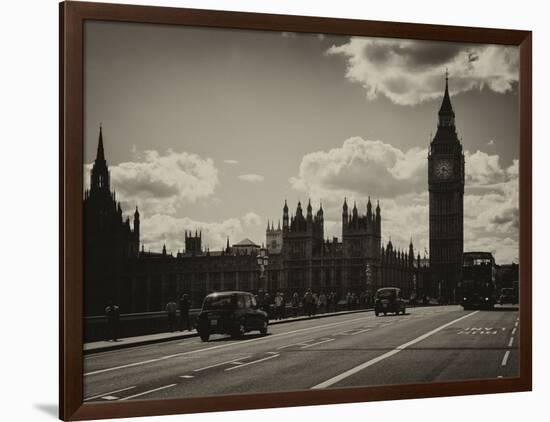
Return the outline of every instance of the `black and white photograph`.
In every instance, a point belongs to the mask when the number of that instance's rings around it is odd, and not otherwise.
[[[519,377],[519,152],[520,148],[519,50],[516,46],[322,34],[88,20],[83,27],[83,256],[84,403],[216,396],[508,378]]]

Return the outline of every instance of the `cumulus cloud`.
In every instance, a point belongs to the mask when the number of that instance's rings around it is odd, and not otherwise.
[[[424,190],[427,182],[427,177],[425,169],[427,156],[427,149],[415,148],[403,151],[381,141],[365,140],[359,137],[354,137],[346,140],[341,147],[335,148],[328,151],[320,151],[309,153],[303,157],[299,169],[298,175],[290,179],[291,186],[295,189],[309,192],[315,198],[329,198],[333,196],[351,196],[355,193],[365,196],[370,195],[376,197],[392,197],[399,194]]]
[[[125,162],[110,166],[111,185],[116,191],[118,200],[122,202],[123,208],[133,208],[136,204],[149,215],[159,212],[173,214],[185,203],[205,199],[213,195],[218,184],[218,171],[211,158],[204,158],[196,154],[168,150],[164,155],[154,150],[147,150],[133,161]],[[87,164],[85,168],[85,180],[89,181],[89,170],[91,165]]]
[[[391,235],[393,244],[404,249],[412,236],[415,245],[423,255],[424,248],[429,248],[429,196],[427,190],[427,151],[421,149],[401,150],[381,141],[365,140],[357,137],[348,139],[338,148],[310,153],[302,157],[297,176],[290,178],[291,187],[318,201],[322,198],[325,211],[326,237],[341,236],[341,214],[343,197],[347,196],[350,206],[355,200],[361,213],[365,213],[367,196],[379,199],[382,212],[382,232],[385,243]],[[518,261],[519,210],[518,205],[518,175],[519,165],[517,159],[508,167],[503,166],[498,155],[477,151],[473,153],[465,151],[466,184],[464,206],[465,251],[482,250],[493,252],[498,262]]]
[[[254,212],[248,212],[242,217],[243,223],[244,221],[245,226],[256,226],[260,225],[262,220],[260,216]]]
[[[224,249],[228,236],[231,244],[238,242],[241,239],[250,235],[246,230],[248,226],[260,224],[261,220],[259,216],[253,212],[248,212],[244,216],[231,218],[216,222],[209,222],[194,220],[187,217],[178,217],[159,213],[142,219],[141,226],[142,240],[145,250],[157,251],[161,251],[163,244],[166,244],[167,251],[175,254],[179,251],[183,251],[184,247],[185,231],[198,231],[202,233],[202,245],[204,249],[208,248],[212,251],[218,251]]]
[[[245,174],[237,176],[239,179],[248,182],[255,183],[259,183],[264,181],[264,176],[257,174]]]
[[[505,170],[500,165],[498,155],[490,155],[479,150],[472,154],[468,152],[465,153],[465,166],[466,184],[470,186],[483,185],[487,185],[497,183],[504,181],[506,174]]]
[[[347,62],[346,76],[348,80],[362,85],[369,100],[377,99],[380,94],[399,105],[413,105],[442,96],[442,81],[444,68],[448,68],[451,78],[449,85],[452,94],[478,89],[488,88],[497,93],[504,93],[510,91],[518,80],[518,49],[514,47],[494,45],[459,44],[447,42],[441,42],[379,38],[352,37],[346,44],[334,45],[326,51],[327,55],[343,56]]]

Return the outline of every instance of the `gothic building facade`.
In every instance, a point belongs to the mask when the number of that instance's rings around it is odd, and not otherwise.
[[[105,157],[102,130],[100,127],[96,158],[90,173],[90,186],[84,193],[84,315],[93,315],[102,314],[107,303],[111,300],[115,300],[122,295],[121,281],[126,270],[128,261],[138,258],[140,240],[140,215],[136,206],[133,218],[133,226],[131,226],[130,217],[124,217],[120,204],[116,199],[116,194],[110,187],[110,175]]]
[[[385,286],[400,287],[407,296],[411,293],[416,269],[412,240],[408,252],[395,250],[390,241],[385,249],[381,244],[381,210],[378,203],[374,211],[369,197],[364,214],[359,211],[356,203],[350,211],[346,198],[342,208],[342,231],[341,242],[338,238],[324,239],[324,211],[321,205],[314,214],[310,201],[307,206],[305,216],[300,201],[294,214],[290,214],[287,202],[283,206],[283,224],[280,230],[281,246],[279,252],[269,247],[269,240],[275,236],[273,225],[266,230],[266,241],[269,253],[269,264],[265,288],[271,291],[279,290],[289,294],[296,292],[302,294],[308,289],[317,292],[336,292],[341,298],[348,292],[373,294],[377,288]]]
[[[428,160],[429,204],[429,238],[431,282],[428,291],[431,296],[441,297],[443,301],[456,302],[457,289],[462,279],[464,234],[463,223],[463,206],[465,175],[465,164],[462,146],[457,134],[455,123],[455,116],[450,99],[448,87],[448,77],[446,77],[444,97],[439,112],[439,117],[437,131],[431,143]]]

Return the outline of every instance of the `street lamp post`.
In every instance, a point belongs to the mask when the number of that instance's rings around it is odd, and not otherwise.
[[[269,258],[267,254],[267,250],[265,248],[261,248],[258,255],[257,256],[257,263],[260,268],[260,280],[259,280],[261,287],[265,290],[267,290],[267,284],[265,281],[265,270],[268,266]],[[264,279],[264,283],[262,283],[262,279]]]

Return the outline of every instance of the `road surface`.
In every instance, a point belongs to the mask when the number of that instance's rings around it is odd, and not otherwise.
[[[518,347],[519,323],[517,307],[499,308],[493,311],[465,311],[458,306],[412,308],[404,315],[375,317],[372,311],[273,325],[265,337],[251,332],[239,340],[224,336],[212,336],[209,342],[203,344],[198,337],[84,356],[84,398],[85,402],[171,398],[345,387],[493,378],[518,376]]]

